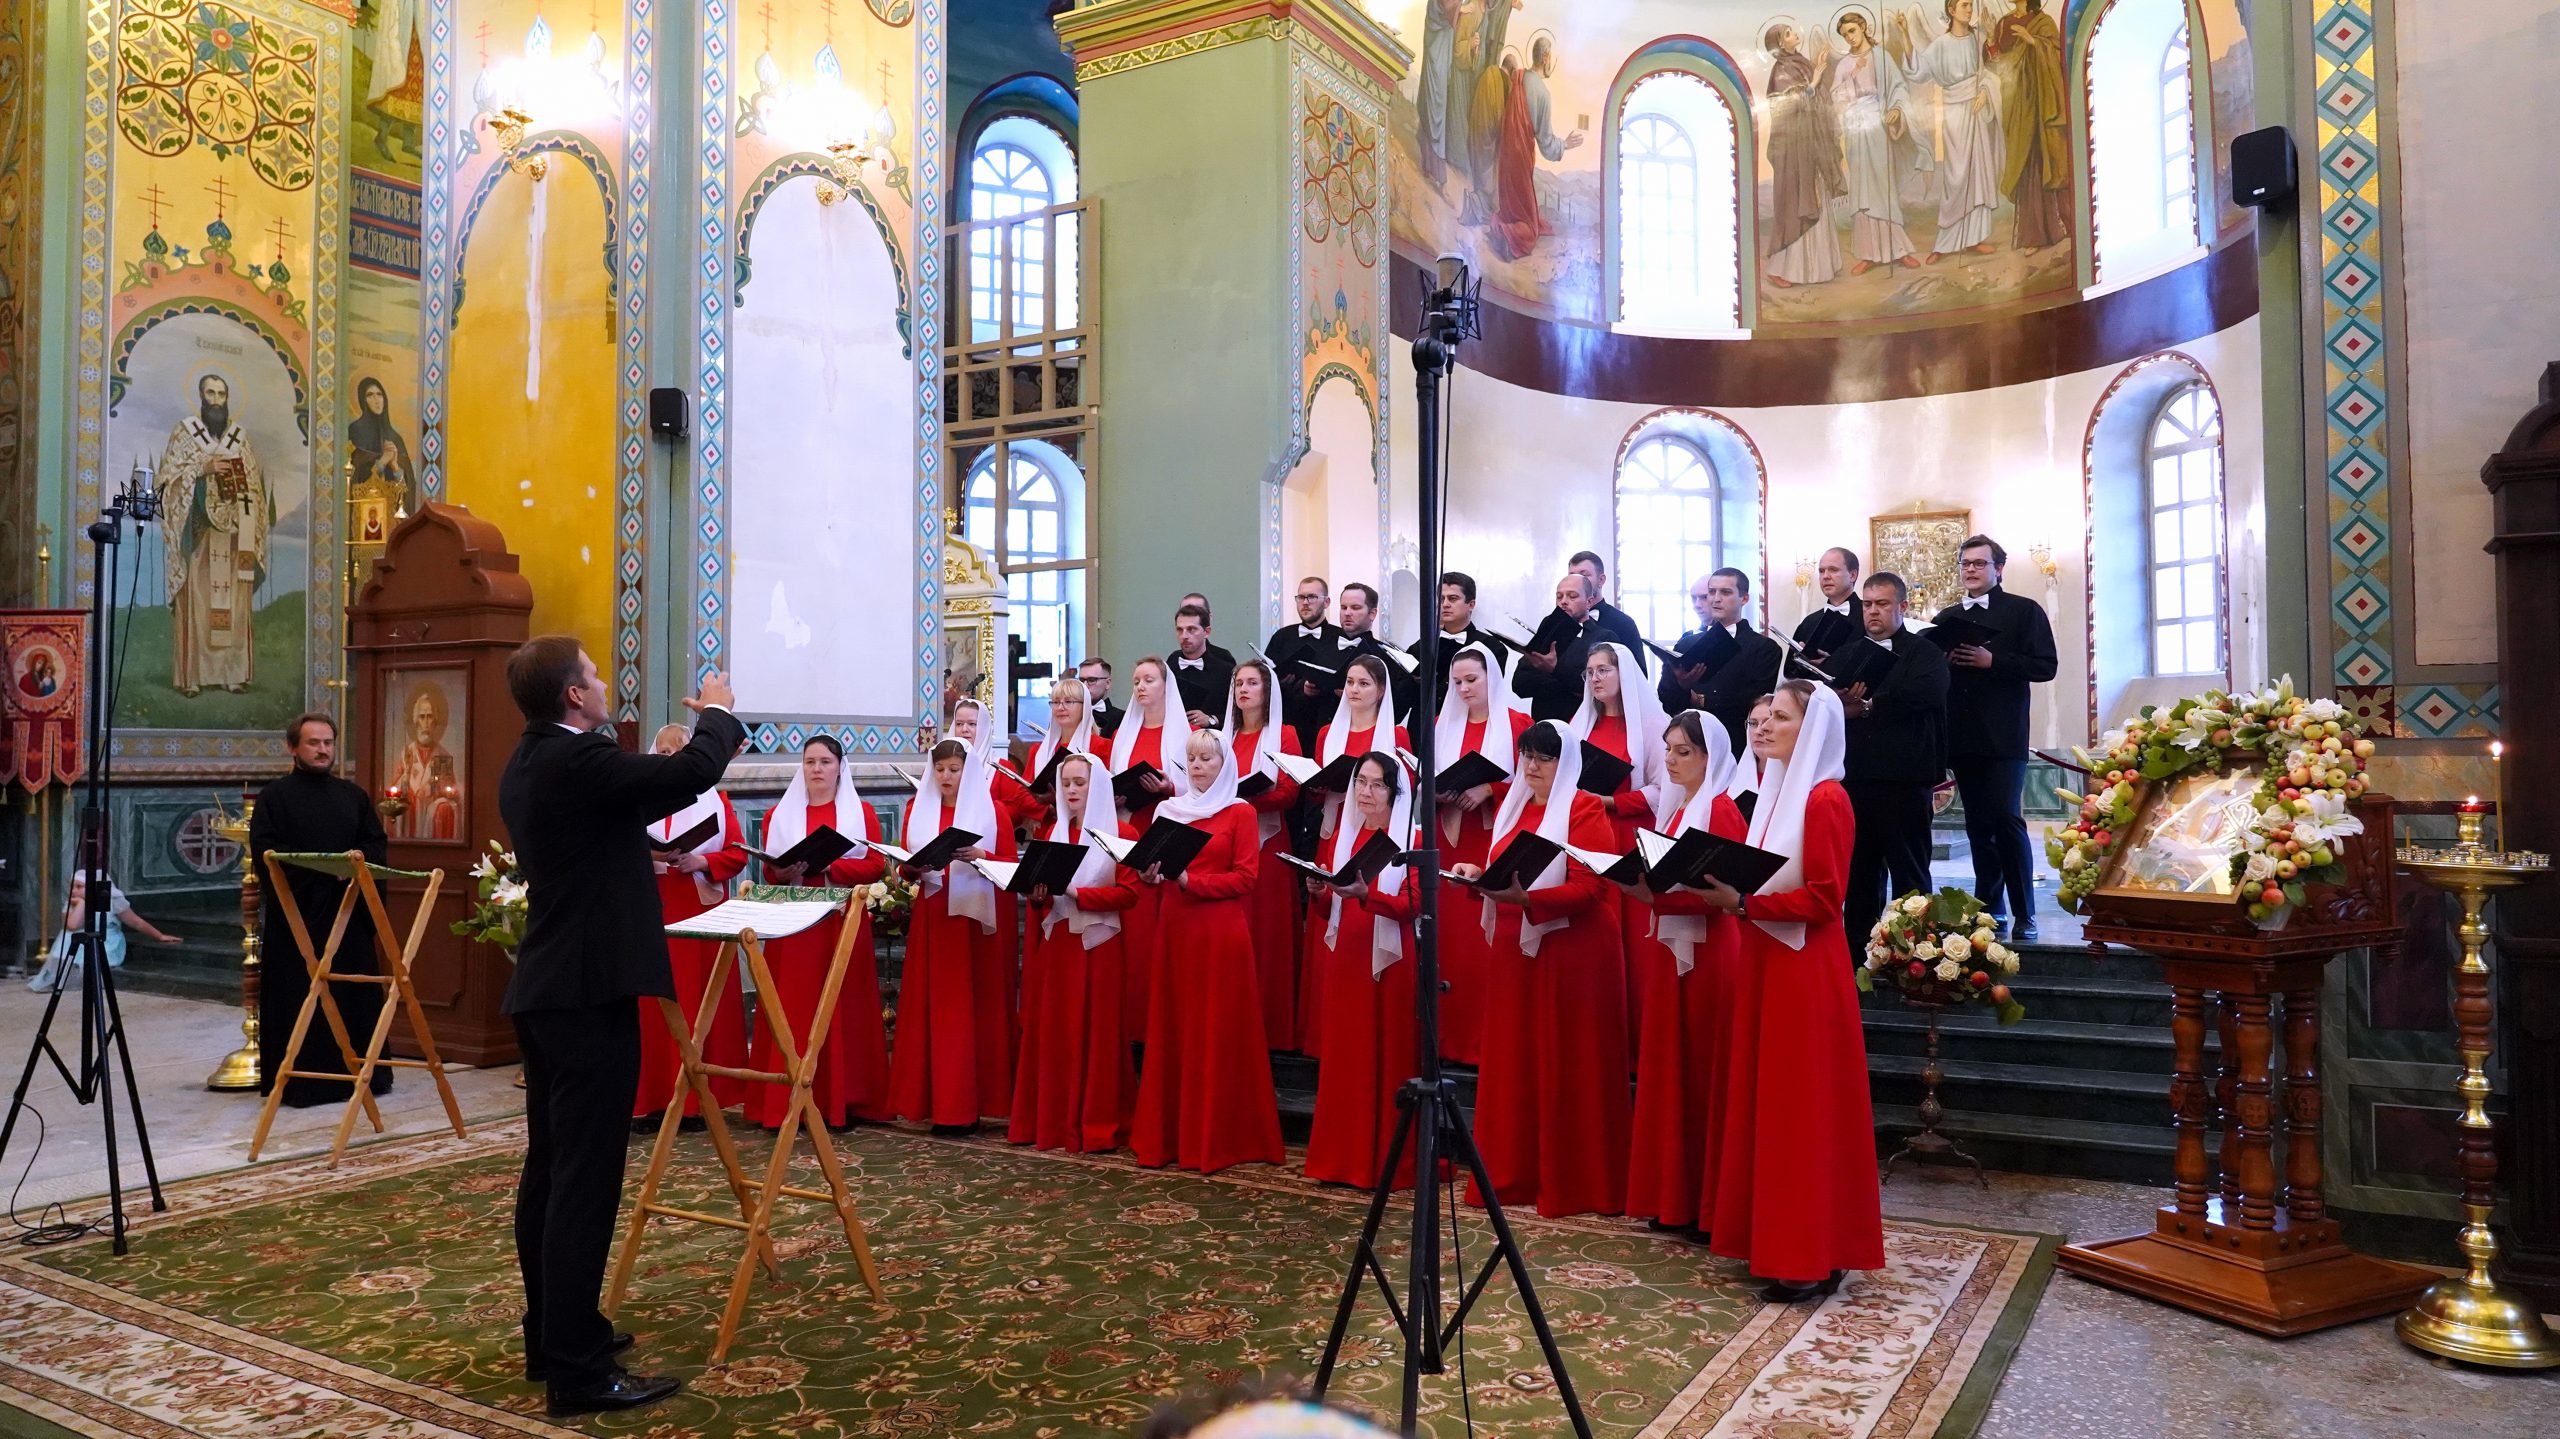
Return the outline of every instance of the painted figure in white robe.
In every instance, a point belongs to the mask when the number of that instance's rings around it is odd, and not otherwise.
[[[198,381],[199,413],[175,426],[164,448],[156,478],[161,523],[167,539],[165,576],[173,627],[171,685],[190,698],[209,685],[242,692],[252,680],[254,594],[264,574],[274,507],[265,472],[244,429],[232,421],[227,379],[210,372]]]
[[[1983,33],[1974,26],[1976,0],[1945,0],[1946,32],[1910,54],[1909,80],[1939,87],[1937,134],[1941,191],[1938,232],[1926,263],[1935,264],[1944,256],[1966,250],[1992,254],[1991,233],[2004,167],[2004,142],[1997,76],[1985,65]],[[1892,21],[1899,50],[1910,50],[1902,15]]]
[[[1832,62],[1827,89],[1843,140],[1845,159],[1844,179],[1852,218],[1848,246],[1853,261],[1849,273],[1860,274],[1889,263],[1914,268],[1920,263],[1904,223],[1899,183],[1917,155],[1907,112],[1908,92],[1901,65],[1876,43],[1868,16],[1852,10],[1839,18],[1836,28],[1848,51]]]

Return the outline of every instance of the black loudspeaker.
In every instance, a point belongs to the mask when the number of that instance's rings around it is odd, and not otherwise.
[[[667,439],[682,439],[689,433],[689,397],[683,389],[671,387],[658,387],[650,391],[649,424],[652,433]]]
[[[2230,145],[2232,202],[2241,207],[2280,209],[2290,205],[2297,190],[2297,158],[2288,132],[2278,125],[2235,136]]]

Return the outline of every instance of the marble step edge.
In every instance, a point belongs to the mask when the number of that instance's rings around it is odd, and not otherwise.
[[[2162,1106],[2161,1127],[2170,1127],[2166,1106],[2172,1075],[2092,1068],[2077,1068],[1941,1057],[1942,1083],[1987,1085],[2077,1092],[2156,1102]],[[1868,1066],[1871,1076],[1917,1081],[1926,1061],[1922,1055],[1869,1054]]]
[[[1967,1138],[2109,1150],[2151,1156],[2173,1156],[2177,1136],[2172,1128],[2038,1116],[1992,1113],[1949,1108],[1937,1126],[1941,1132],[1958,1139]],[[1918,1129],[1916,1107],[1879,1104],[1873,1107],[1878,1130]]]

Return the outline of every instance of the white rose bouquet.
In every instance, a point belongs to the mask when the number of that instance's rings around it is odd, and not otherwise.
[[[451,932],[466,938],[498,945],[512,961],[523,939],[527,916],[527,884],[519,872],[516,857],[498,841],[492,841],[470,870],[474,878],[474,902],[463,918],[450,925]]]
[[[1980,902],[1964,890],[1948,887],[1933,895],[1912,894],[1892,903],[1870,935],[1863,963],[1854,976],[1861,992],[1872,993],[1886,984],[1917,1002],[1937,1005],[1982,1004],[1994,1008],[2002,1025],[2017,1023],[2026,1013],[2005,982],[2019,970],[2019,955],[2000,942]]]

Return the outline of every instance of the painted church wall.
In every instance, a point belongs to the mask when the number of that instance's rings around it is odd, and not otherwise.
[[[2463,7],[2459,26],[2425,7],[2402,7],[2396,29],[2401,223],[2399,262],[2405,296],[2407,427],[2417,659],[2422,664],[2492,663],[2496,657],[2494,594],[2479,581],[2491,525],[2491,501],[2478,470],[2533,402],[2540,374],[2560,353],[2560,285],[2528,257],[2547,254],[2560,225],[2560,153],[2547,143],[2484,143],[2484,137],[2560,135],[2560,97],[2547,82],[2547,58],[2560,51],[2560,0],[2481,0]]]
[[[29,431],[37,381],[35,311],[41,308],[44,287],[36,268],[43,171],[36,141],[37,72],[44,48],[34,6],[12,5],[0,11],[0,604],[50,603],[34,591],[39,518],[38,447]]]

